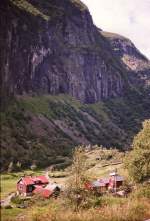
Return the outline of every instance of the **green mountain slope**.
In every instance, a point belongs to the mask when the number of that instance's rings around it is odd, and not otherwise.
[[[2,148],[1,153],[1,161],[2,169],[7,169],[11,161],[15,164],[19,161],[22,165],[22,167],[27,167],[35,162],[39,167],[44,167],[53,164],[61,163],[62,168],[70,163],[71,156],[73,147],[79,144],[98,144],[108,147],[116,147],[122,150],[128,148],[131,141],[135,133],[137,133],[143,120],[150,117],[149,112],[150,101],[144,94],[140,95],[134,92],[130,92],[125,98],[120,98],[112,99],[94,104],[82,104],[74,98],[67,95],[32,97],[19,97],[14,101],[10,105],[6,112],[1,113],[1,121],[2,125],[1,132],[1,144]]]

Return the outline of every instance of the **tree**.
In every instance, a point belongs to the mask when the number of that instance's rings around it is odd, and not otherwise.
[[[8,168],[8,172],[12,172],[14,168],[14,164],[12,160],[9,164]]]
[[[136,182],[141,182],[149,178],[150,178],[150,120],[145,120],[143,124],[143,128],[134,138],[133,143],[132,145],[133,149],[127,156],[125,160],[125,166],[128,170],[130,177]]]
[[[17,171],[21,171],[21,162],[18,161],[16,164],[16,169]]]
[[[83,184],[85,180],[86,164],[85,147],[81,146],[77,147],[76,146],[73,157],[72,171],[73,179],[73,183],[76,189],[78,189],[82,188]]]
[[[86,162],[85,147],[81,146],[78,146],[77,148],[76,146],[73,156],[72,171],[72,175],[68,183],[68,187],[66,192],[67,200],[66,204],[67,203],[69,204],[69,208],[71,206],[73,206],[75,211],[78,211],[81,206],[81,205],[85,200],[86,196],[85,195],[84,183],[86,179]]]
[[[37,167],[35,163],[33,163],[30,167],[31,170],[36,170]]]

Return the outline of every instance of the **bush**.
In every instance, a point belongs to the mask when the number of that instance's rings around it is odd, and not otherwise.
[[[137,189],[132,193],[131,197],[135,198],[139,198],[138,199],[143,197],[146,198],[150,199],[150,185],[139,185],[135,188]]]
[[[23,203],[23,199],[22,199],[18,196],[14,196],[13,198],[12,196],[11,202],[18,205],[19,204]]]
[[[7,205],[3,208],[7,209],[11,209],[14,208],[10,205]]]
[[[125,162],[125,166],[128,170],[129,174],[134,181],[138,183],[143,181],[147,179],[149,179],[150,175],[150,120],[146,120],[143,124],[143,128],[135,137],[133,143],[133,149],[126,157]]]

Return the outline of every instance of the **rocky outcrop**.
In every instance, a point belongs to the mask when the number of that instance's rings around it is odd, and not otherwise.
[[[1,0],[1,23],[0,27],[2,39],[0,47],[2,52],[1,63],[1,73],[3,77],[2,87],[3,97],[12,94],[54,94],[65,93],[73,96],[84,103],[93,103],[111,97],[121,96],[123,94],[124,80],[122,71],[124,69],[114,56],[109,44],[101,34],[99,35],[97,28],[93,24],[92,19],[87,9],[80,1],[66,0],[58,1],[50,0],[44,4],[39,0],[31,0],[30,3],[25,0]]]
[[[112,33],[101,31],[100,30],[100,34],[101,34],[107,39],[108,39],[115,54],[125,65],[128,72],[130,73],[129,78],[129,79],[133,78],[132,81],[133,84],[136,84],[138,80],[139,80],[145,84],[143,85],[150,85],[150,61],[142,54],[141,53],[130,40],[120,35]]]
[[[137,86],[148,85],[149,70],[149,62],[135,47],[130,40],[115,34],[103,32],[95,27],[87,7],[78,0],[50,0],[46,1],[38,0],[0,0],[0,48],[1,100],[5,102],[11,95],[16,98],[5,108],[1,115],[1,166],[5,171],[13,162],[16,166],[19,158],[23,168],[35,163],[39,166],[45,167],[54,163],[60,162],[60,156],[70,158],[73,147],[80,144],[95,144],[102,145],[106,147],[116,147],[122,149],[128,148],[134,135],[139,129],[143,120],[150,118],[150,113],[149,109],[150,105],[149,92],[146,90],[140,94]],[[67,164],[61,160],[63,167]],[[60,94],[59,96],[50,96]]]

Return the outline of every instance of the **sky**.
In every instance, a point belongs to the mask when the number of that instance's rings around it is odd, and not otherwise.
[[[126,37],[133,41],[135,45],[146,57],[150,59],[150,0],[82,0],[83,3],[88,6],[90,12],[93,18],[95,25],[105,31],[117,33]]]

